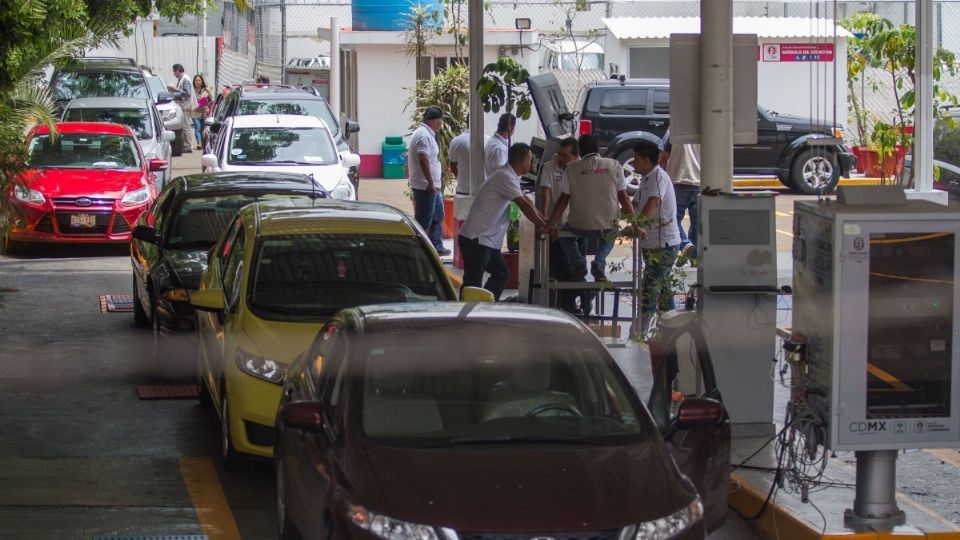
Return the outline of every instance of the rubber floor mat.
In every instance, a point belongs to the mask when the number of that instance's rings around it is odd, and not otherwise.
[[[108,294],[99,296],[99,304],[101,313],[129,312],[133,312],[133,296],[130,294]]]
[[[167,385],[141,385],[137,387],[137,392],[139,399],[144,400],[169,399],[189,399],[198,397],[198,389],[196,384],[169,384]]]

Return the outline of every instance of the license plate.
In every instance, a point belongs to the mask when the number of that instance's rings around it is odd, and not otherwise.
[[[92,228],[96,227],[96,214],[70,214],[70,226],[74,228]]]

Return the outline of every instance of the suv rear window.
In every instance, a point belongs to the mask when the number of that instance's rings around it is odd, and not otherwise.
[[[599,113],[609,115],[643,115],[646,111],[646,102],[647,92],[642,90],[632,89],[621,89],[605,91],[602,97]]]
[[[52,84],[53,98],[58,101],[75,99],[85,97],[125,97],[148,98],[148,93],[143,76],[134,72],[110,71],[101,72],[93,71],[82,71],[78,72],[60,72]]]

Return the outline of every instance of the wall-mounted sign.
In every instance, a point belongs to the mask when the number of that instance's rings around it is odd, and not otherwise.
[[[762,62],[832,62],[834,58],[834,45],[830,43],[765,43],[760,45]]]

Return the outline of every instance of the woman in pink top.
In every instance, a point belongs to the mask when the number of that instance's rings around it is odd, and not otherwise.
[[[191,117],[195,132],[197,144],[196,150],[201,150],[203,147],[202,139],[204,119],[211,114],[213,102],[211,94],[202,76],[199,74],[194,77],[193,81],[195,94],[197,98],[197,107],[191,111]]]

